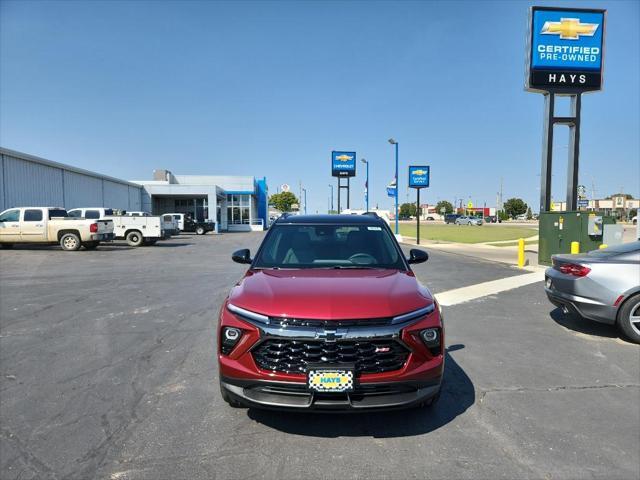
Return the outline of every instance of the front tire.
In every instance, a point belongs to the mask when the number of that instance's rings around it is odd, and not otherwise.
[[[198,235],[204,235],[205,233],[205,231],[203,227],[197,227],[195,233]]]
[[[139,231],[132,231],[127,234],[126,238],[127,244],[133,247],[137,247],[141,246],[144,240],[143,236],[142,235]]]
[[[619,329],[624,335],[627,338],[633,342],[640,344],[640,294],[637,294],[626,301],[618,312],[617,325]]]
[[[62,249],[66,251],[75,251],[79,250],[81,246],[81,242],[79,236],[74,233],[65,233],[60,239],[60,244]]]

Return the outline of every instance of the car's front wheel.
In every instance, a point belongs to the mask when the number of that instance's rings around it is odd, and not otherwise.
[[[196,234],[199,235],[204,235],[205,233],[205,231],[203,227],[197,227],[196,230]]]
[[[637,294],[630,298],[625,302],[620,310],[619,309],[617,323],[618,327],[627,338],[635,343],[640,343],[640,294]]]

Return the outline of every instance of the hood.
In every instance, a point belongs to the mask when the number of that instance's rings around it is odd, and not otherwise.
[[[413,273],[409,271],[387,270],[328,270],[309,269],[305,270],[268,270],[250,271],[232,290],[228,301],[239,307],[269,316],[278,317],[330,320],[374,318],[389,317],[409,312],[431,304],[433,299],[429,291],[417,281]]]

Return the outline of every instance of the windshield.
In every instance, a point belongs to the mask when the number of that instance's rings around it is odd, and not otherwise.
[[[364,268],[407,269],[393,238],[386,229],[380,226],[363,225],[275,225],[266,238],[252,268]]]
[[[49,219],[55,218],[58,217],[68,217],[66,210],[62,209],[49,209]]]

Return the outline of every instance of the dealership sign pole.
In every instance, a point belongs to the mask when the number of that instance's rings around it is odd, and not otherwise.
[[[350,209],[350,177],[356,176],[356,152],[332,151],[331,157],[332,175],[333,176],[338,178],[338,192],[337,196],[338,204],[338,214],[341,213],[341,189],[346,189],[347,193],[347,209]],[[341,184],[341,179],[346,177],[346,185]]]
[[[416,211],[417,233],[417,244],[420,245],[420,190],[423,188],[428,188],[430,180],[430,166],[409,166],[409,187],[417,190],[417,207]]]
[[[551,189],[554,125],[567,125],[570,129],[568,168],[567,173],[566,211],[578,210],[578,183],[581,98],[582,93],[601,90],[603,81],[603,66],[606,10],[596,9],[584,9],[545,7],[531,7],[530,11],[526,71],[526,90],[543,94],[545,98],[545,116],[544,120],[540,199],[540,212],[551,211]],[[555,116],[555,96],[569,96],[571,100],[571,114],[567,116]]]

